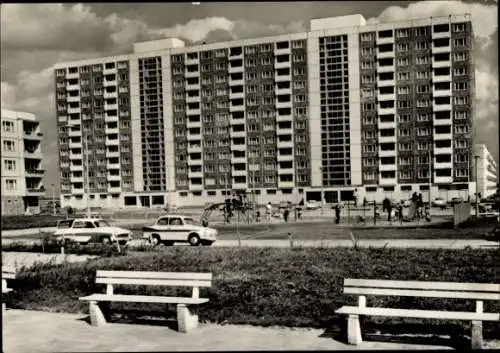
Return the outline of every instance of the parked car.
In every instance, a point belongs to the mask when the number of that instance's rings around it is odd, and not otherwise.
[[[482,235],[485,240],[492,241],[500,241],[500,225],[496,225],[491,231],[487,232]]]
[[[76,218],[72,219],[68,219],[57,221],[57,229],[54,235],[57,241],[63,244],[72,242],[81,244],[98,243],[106,244],[117,243],[121,245],[126,245],[131,239],[132,231],[122,228],[111,226],[106,220],[98,218]]]
[[[433,200],[431,205],[434,207],[440,207],[441,209],[445,209],[446,207],[446,201],[442,198],[438,197]]]
[[[172,214],[160,216],[152,226],[143,227],[143,233],[142,238],[149,240],[150,243],[156,246],[162,243],[165,245],[174,245],[175,242],[188,243],[192,246],[205,245],[211,245],[214,241],[215,243],[218,232],[216,229],[199,225],[195,221],[191,216]]]
[[[315,210],[321,208],[321,206],[320,202],[314,200],[310,200],[305,203],[305,209],[308,210]]]

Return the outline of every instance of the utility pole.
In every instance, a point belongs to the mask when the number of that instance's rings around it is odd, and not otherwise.
[[[428,193],[428,197],[429,207],[428,209],[430,215],[431,207],[431,197],[432,179],[432,170],[433,162],[434,162],[432,158],[432,150],[430,147],[429,152],[429,170],[428,189],[429,187]]]
[[[55,184],[51,184],[52,190],[52,207],[53,215],[57,214],[56,213],[56,209],[55,196]]]
[[[86,192],[86,206],[87,218],[91,218],[90,205],[89,201],[90,195],[89,196],[90,192],[89,171],[89,161],[88,152],[89,154],[87,136],[85,133],[85,129],[84,127],[84,132],[82,137],[84,137],[84,142],[85,164],[85,170]]]
[[[479,155],[475,155],[474,157],[475,163],[475,216],[477,220],[479,213],[478,187],[478,161],[480,157]]]
[[[323,177],[322,172],[323,168],[321,167],[319,167],[320,174],[321,178],[321,194],[320,198],[321,206],[321,215],[323,215],[324,211],[324,198],[323,194],[324,192]]]

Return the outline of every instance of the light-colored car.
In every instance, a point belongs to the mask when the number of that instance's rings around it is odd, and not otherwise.
[[[314,200],[310,200],[310,201],[305,202],[305,209],[308,210],[315,210],[321,208],[321,206],[320,202]]]
[[[54,237],[61,243],[68,243],[72,242],[81,244],[96,243],[109,244],[118,242],[121,245],[126,245],[131,240],[132,232],[129,230],[122,228],[111,226],[106,220],[98,218],[76,218],[72,219],[68,219],[57,221],[57,229],[54,234]]]
[[[435,207],[446,208],[446,204],[447,204],[445,199],[438,197],[439,198],[435,198],[432,202],[432,206]]]
[[[162,243],[165,245],[172,245],[177,242],[188,243],[193,246],[202,245],[211,245],[214,241],[215,243],[218,232],[216,229],[199,225],[195,221],[191,216],[172,214],[160,216],[153,225],[149,226],[143,227],[143,234],[142,238],[149,240],[151,244],[158,245]]]

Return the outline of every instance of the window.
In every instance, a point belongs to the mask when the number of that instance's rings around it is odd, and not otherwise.
[[[428,85],[417,85],[417,93],[429,93],[430,91],[430,86]]]
[[[467,53],[465,52],[457,52],[455,53],[454,54],[454,60],[457,62],[462,61],[466,61],[467,59]]]
[[[246,75],[248,80],[253,80],[257,79],[257,73],[255,72],[247,72]]]
[[[430,57],[428,56],[420,56],[416,58],[416,64],[418,65],[422,65],[429,64],[430,60]]]
[[[14,131],[14,122],[12,121],[2,121],[2,131],[5,133],[13,133]]]
[[[397,89],[397,93],[400,94],[409,94],[409,86],[398,86]]]
[[[399,172],[399,178],[402,179],[411,179],[413,178],[413,174],[411,170],[410,172],[409,170],[407,171],[403,171]]]
[[[409,157],[399,157],[399,164],[402,165],[411,165],[411,158]]]
[[[407,58],[398,58],[397,62],[397,66],[408,66],[409,64],[409,59]]]
[[[455,162],[458,163],[468,163],[469,161],[469,159],[467,155],[463,154],[456,154],[455,157]]]
[[[456,125],[455,124],[454,129],[455,134],[467,134],[469,131],[469,126],[467,125]]]
[[[469,175],[469,170],[467,169],[455,169],[455,176],[458,177],[468,177]]]
[[[373,69],[374,67],[374,62],[372,61],[362,61],[361,64],[361,69]]]
[[[408,100],[398,100],[397,103],[397,107],[400,108],[410,108],[410,101]]]
[[[364,172],[363,174],[364,180],[376,180],[376,176],[375,172]]]
[[[468,117],[468,112],[464,112],[456,111],[454,113],[454,118],[458,120],[465,119],[469,118]]]
[[[455,82],[453,85],[453,89],[456,90],[466,90],[468,89],[468,85],[467,82]]]
[[[418,108],[429,107],[431,105],[431,101],[429,100],[423,99],[425,100],[417,100],[416,105]]]
[[[363,55],[372,55],[374,53],[374,49],[372,48],[362,48],[361,53]]]
[[[421,122],[430,121],[430,115],[426,113],[418,113],[417,116],[417,121]]]
[[[406,29],[400,29],[396,30],[396,37],[399,38],[405,38],[409,36],[409,31]]]
[[[399,146],[399,150],[402,151],[410,151],[412,148],[412,144],[410,143],[400,143]]]
[[[407,137],[411,136],[411,129],[406,128],[403,128],[399,129],[399,136],[402,137]]]
[[[407,80],[411,79],[410,78],[410,73],[408,72],[398,72],[397,75],[397,79],[402,81]]]
[[[429,71],[417,71],[416,74],[416,79],[428,79],[429,77]]]
[[[454,75],[457,76],[462,76],[467,75],[467,68],[465,67],[458,67],[460,68],[455,68],[454,71]]]
[[[428,49],[429,45],[428,47],[428,42],[421,41],[416,43],[415,44],[415,49],[418,50],[423,50]]]
[[[397,51],[401,52],[405,52],[409,50],[409,44],[407,43],[402,43],[397,45]]]
[[[420,179],[425,179],[429,177],[429,173],[428,169],[421,169],[417,170],[417,178]]]
[[[305,69],[303,68],[295,68],[294,71],[293,70],[295,76],[300,75],[305,75]]]
[[[370,98],[374,97],[374,90],[370,89],[363,89],[362,92],[362,97],[365,98]]]
[[[454,39],[454,47],[456,47],[465,46],[466,42],[465,38],[456,38],[458,39]]]
[[[460,97],[454,97],[454,104],[459,105],[464,105],[468,103],[468,98],[467,96],[464,96]]]
[[[463,23],[459,23],[461,24],[453,24],[452,28],[453,32],[464,32],[465,30],[465,24]]]
[[[376,150],[376,145],[364,145],[363,147],[363,151],[366,153],[376,152],[377,148]]]
[[[16,169],[16,161],[14,160],[5,160],[4,162],[4,166],[7,171],[15,171]]]
[[[17,181],[14,179],[6,179],[6,185],[5,183],[6,189],[7,190],[17,190]]]
[[[365,42],[370,41],[374,40],[373,39],[373,34],[371,33],[361,33],[361,41]]]
[[[9,140],[4,140],[3,143],[3,148],[4,152],[15,152],[16,148],[15,147],[15,141]]]
[[[362,84],[366,84],[373,83],[375,80],[374,76],[370,75],[362,75],[361,78],[361,82]]]
[[[417,131],[417,136],[429,136],[430,131],[429,130],[428,128],[418,128]]]
[[[363,159],[363,166],[370,167],[378,166],[378,162],[377,159],[373,158],[367,158]]]

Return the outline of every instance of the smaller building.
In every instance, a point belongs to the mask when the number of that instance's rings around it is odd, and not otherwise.
[[[497,163],[485,144],[476,144],[475,154],[478,158],[477,163],[477,189],[480,194],[480,198],[485,198],[495,193],[498,180]]]
[[[35,214],[40,212],[40,197],[44,197],[45,191],[43,183],[44,170],[42,160],[41,140],[43,135],[40,131],[40,126],[34,114],[3,109],[1,109],[1,191],[2,215]]]

